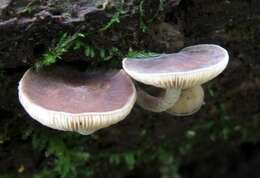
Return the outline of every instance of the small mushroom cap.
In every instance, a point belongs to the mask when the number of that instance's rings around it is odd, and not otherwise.
[[[203,88],[199,85],[200,86],[195,86],[195,87],[183,90],[178,101],[169,109],[166,111],[169,113],[176,116],[188,116],[193,114],[197,112],[201,107],[204,103],[204,92]]]
[[[81,71],[71,67],[65,66],[54,66],[37,71],[31,68],[23,76],[19,84],[19,98],[21,103],[30,116],[44,125],[55,129],[69,131],[75,131],[83,133],[91,133],[101,128],[107,127],[118,122],[126,117],[131,110],[136,100],[136,91],[132,81],[123,70],[117,71],[96,71],[92,72],[88,71]]]
[[[155,57],[139,58],[125,58],[123,61],[123,68],[131,77],[140,82],[162,88],[177,88],[184,89],[193,87],[197,85],[200,85],[214,78],[222,72],[226,67],[228,63],[229,58],[228,53],[225,49],[217,45],[204,44],[198,45],[187,47],[177,53],[169,54],[163,54],[159,56]]]

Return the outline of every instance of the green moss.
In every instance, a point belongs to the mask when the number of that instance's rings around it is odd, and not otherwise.
[[[71,35],[67,34],[69,33],[64,32],[56,43],[55,43],[53,48],[50,48],[46,54],[43,54],[42,58],[35,64],[36,68],[53,64],[57,62],[57,60],[61,59],[64,54],[65,53],[73,49],[73,50],[77,50],[81,48],[83,48],[86,56],[92,58],[96,57],[96,52],[98,52],[99,56],[100,57],[105,60],[112,58],[113,54],[119,54],[119,50],[115,47],[111,49],[107,50],[108,49],[101,49],[87,44],[83,42],[82,41],[81,39],[88,37],[94,34],[95,33],[100,33],[108,30],[112,28],[115,24],[120,23],[120,19],[124,12],[120,7],[107,23],[102,27],[95,31],[85,34],[78,32],[75,33]]]
[[[80,175],[84,175],[89,174],[89,170],[83,168],[86,163],[90,158],[90,154],[82,150],[82,148],[73,145],[73,143],[68,144],[68,139],[75,139],[79,136],[75,136],[71,134],[59,136],[55,135],[50,135],[44,132],[35,131],[32,136],[32,142],[33,148],[39,151],[45,150],[47,157],[53,157],[55,158],[51,166],[47,166],[43,168],[40,172],[34,176],[38,178],[46,177],[46,175],[51,175],[53,178],[58,176],[62,178],[74,178]]]
[[[49,51],[45,54],[42,57],[35,65],[36,68],[41,68],[39,67],[51,65],[57,62],[57,60],[62,58],[62,55],[70,50],[70,49],[79,39],[84,37],[84,35],[80,33],[76,33],[72,35],[68,35],[67,33],[63,33],[61,36],[61,37],[57,43],[54,48],[49,49]]]
[[[127,56],[133,57],[138,53],[139,57],[142,52],[144,56],[155,54],[149,53],[142,51],[126,51],[118,47],[114,46],[110,48],[101,48],[96,46],[91,43],[91,41],[87,41],[92,35],[96,34],[100,34],[110,30],[117,24],[120,24],[121,20],[126,13],[121,6],[119,7],[111,18],[103,26],[96,30],[91,32],[85,33],[77,32],[73,34],[69,34],[65,32],[59,37],[59,39],[53,42],[55,44],[50,48],[47,53],[43,54],[36,64],[35,63],[36,68],[51,65],[57,62],[57,60],[61,59],[64,54],[68,52],[72,52],[72,50],[83,50],[86,57],[96,59],[100,61],[105,61],[109,60],[113,58],[117,59],[121,59]],[[163,9],[164,4],[166,0],[159,0],[159,6],[156,12],[152,14],[152,15],[145,23],[145,17],[146,15],[143,7],[145,2],[146,1],[142,0],[139,6],[140,18],[140,22],[142,31],[146,32],[148,27],[145,25],[152,23],[159,15],[159,14]]]

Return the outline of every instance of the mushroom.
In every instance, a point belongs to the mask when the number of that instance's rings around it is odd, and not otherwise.
[[[151,95],[139,88],[137,94],[138,95],[137,102],[139,105],[145,109],[156,112],[162,112],[172,107],[178,100],[183,89],[188,89],[202,84],[214,78],[222,72],[226,68],[229,59],[228,52],[223,48],[217,45],[209,44],[202,44],[200,45],[196,45],[184,48],[179,53],[163,54],[155,57],[139,58],[125,58],[123,61],[123,69],[133,78],[142,83],[164,89],[164,95],[157,97]]]
[[[170,114],[177,116],[188,116],[193,114],[197,112],[201,107],[204,103],[204,92],[203,88],[199,85],[194,87],[182,90],[179,100],[170,108],[166,111]]]
[[[131,79],[123,70],[115,71],[84,71],[68,66],[60,65],[41,69],[39,70],[29,69],[23,76],[19,84],[19,99],[22,105],[30,116],[45,126],[55,129],[67,131],[75,131],[79,133],[87,135],[92,133],[99,129],[107,127],[120,121],[128,115],[134,105],[136,98],[136,89]]]

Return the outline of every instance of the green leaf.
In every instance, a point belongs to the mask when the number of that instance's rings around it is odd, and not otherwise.
[[[95,57],[95,52],[93,48],[90,48],[90,57],[93,58]]]
[[[110,164],[119,165],[120,163],[120,156],[117,154],[112,154],[111,156],[110,154],[109,160]]]
[[[83,45],[84,44],[80,41],[76,41],[75,46],[74,45],[73,50],[77,50],[81,48]]]
[[[100,56],[103,60],[105,57],[105,49],[100,49]]]
[[[90,56],[90,52],[91,50],[89,46],[86,46],[84,52],[85,56],[89,57]]]
[[[127,55],[128,58],[140,58],[151,57],[155,57],[160,55],[161,54],[152,52],[138,51],[129,51]]]
[[[123,155],[126,163],[129,169],[132,170],[133,169],[136,162],[135,155],[132,153],[127,153]]]
[[[77,33],[77,36],[80,37],[85,38],[85,35],[82,33]]]

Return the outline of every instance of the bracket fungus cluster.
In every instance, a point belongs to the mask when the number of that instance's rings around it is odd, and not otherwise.
[[[19,83],[19,99],[22,105],[30,116],[44,125],[54,129],[69,131],[75,131],[79,133],[87,135],[116,123],[122,120],[129,114],[135,103],[137,97],[137,103],[143,108],[155,112],[161,112],[165,111],[176,116],[181,116],[190,115],[199,110],[204,101],[204,92],[201,85],[215,77],[223,71],[227,65],[229,57],[227,51],[221,47],[216,45],[205,45],[207,44],[188,47],[177,53],[169,54],[163,54],[155,57],[139,58],[127,58],[123,60],[123,70],[96,71],[80,70],[71,66],[65,65],[56,65],[38,70],[31,68],[26,71]],[[136,88],[131,78],[144,84],[163,89],[159,96],[154,96],[148,93],[136,83]]]

